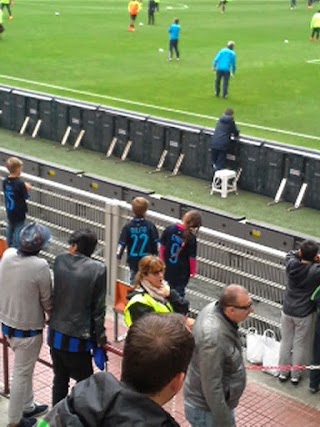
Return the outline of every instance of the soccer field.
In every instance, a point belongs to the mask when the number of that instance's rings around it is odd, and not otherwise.
[[[0,40],[1,57],[0,84],[20,87],[141,112],[146,114],[213,127],[216,119],[228,107],[232,107],[242,133],[318,149],[320,137],[317,96],[320,73],[320,43],[310,42],[309,22],[317,7],[308,11],[306,2],[298,3],[297,10],[290,10],[288,0],[233,0],[228,2],[226,14],[221,14],[214,0],[161,0],[155,26],[147,26],[147,0],[143,4],[134,34],[128,31],[127,1],[96,0],[90,2],[83,0],[17,0],[13,6],[14,19],[10,21],[4,16],[5,31]],[[218,99],[213,96],[212,60],[219,49],[225,46],[228,40],[235,40],[238,59],[238,70],[231,82],[228,100]],[[181,25],[181,61],[167,62],[168,28],[175,17],[179,17]]]

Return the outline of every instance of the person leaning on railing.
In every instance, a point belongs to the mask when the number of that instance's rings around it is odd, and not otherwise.
[[[131,326],[136,320],[147,313],[153,313],[166,314],[174,312],[187,315],[189,308],[189,302],[183,298],[173,289],[164,281],[164,274],[165,266],[161,259],[155,256],[146,256],[140,260],[138,273],[135,278],[135,284],[132,292],[128,295],[129,301],[124,311],[124,318],[127,326]],[[193,323],[193,319],[188,319],[187,322],[190,327]]]

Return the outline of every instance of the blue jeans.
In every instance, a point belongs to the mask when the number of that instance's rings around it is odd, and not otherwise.
[[[12,247],[17,248],[19,247],[19,236],[21,231],[25,224],[25,222],[15,223],[17,224],[12,224],[8,221],[6,232],[6,239],[8,247]]]
[[[187,420],[191,425],[193,427],[215,427],[216,423],[211,413],[211,412],[203,410],[202,408],[196,407],[193,406],[188,403],[185,403],[185,416]],[[233,420],[235,426],[234,415],[234,411],[230,409],[230,418],[231,422]]]
[[[223,84],[222,93],[223,97],[226,97],[228,94],[228,90],[230,75],[230,71],[225,71],[217,70],[216,75],[215,88],[215,92],[218,97],[220,94],[221,79],[222,81],[223,79]]]
[[[214,170],[216,171],[224,169],[225,167],[227,152],[227,151],[222,150],[218,150],[212,149],[212,158]]]

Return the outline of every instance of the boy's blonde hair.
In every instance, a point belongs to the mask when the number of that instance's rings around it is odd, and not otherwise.
[[[6,166],[9,172],[10,173],[12,174],[17,172],[17,170],[23,166],[23,163],[19,158],[15,157],[9,157],[6,162]]]
[[[132,200],[132,210],[136,218],[144,218],[147,211],[149,207],[149,201],[143,197],[137,197]]]

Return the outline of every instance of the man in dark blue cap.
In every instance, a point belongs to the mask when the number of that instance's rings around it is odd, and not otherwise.
[[[34,401],[32,382],[34,367],[39,355],[42,343],[42,333],[45,322],[45,315],[49,315],[51,310],[52,288],[51,277],[48,262],[37,256],[50,239],[50,232],[48,228],[37,223],[32,223],[27,225],[21,230],[18,249],[10,248],[5,251],[1,260],[0,267],[0,320],[2,324],[2,330],[15,354],[15,358],[9,405],[9,427],[28,427],[36,425],[37,421],[36,417],[46,413],[48,409],[48,405],[37,405]]]

